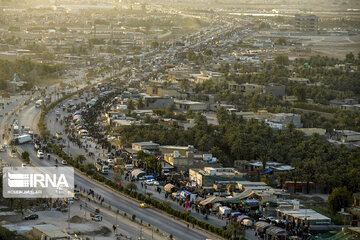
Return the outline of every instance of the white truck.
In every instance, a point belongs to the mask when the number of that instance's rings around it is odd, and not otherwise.
[[[32,141],[32,137],[28,134],[23,134],[25,135],[21,135],[17,137],[14,140],[13,138],[13,143],[16,145],[27,143]]]
[[[230,215],[231,213],[231,208],[230,208],[226,206],[222,206],[220,207],[219,208],[219,214],[223,216],[227,216],[226,217]]]

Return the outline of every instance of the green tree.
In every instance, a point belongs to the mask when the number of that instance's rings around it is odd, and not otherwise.
[[[280,55],[276,56],[274,60],[276,64],[280,65],[285,66],[289,65],[290,62],[288,56],[284,55]]]
[[[135,107],[134,103],[132,99],[130,99],[129,101],[128,99],[127,106],[129,110],[134,110],[135,108]]]
[[[287,42],[285,38],[279,37],[281,38],[276,38],[274,41],[275,44],[280,45],[286,45],[286,41]]]
[[[355,62],[355,57],[353,53],[352,52],[348,52],[350,53],[347,53],[345,57],[345,61],[351,63]]]
[[[328,199],[328,207],[331,211],[335,213],[343,208],[349,207],[351,204],[352,200],[352,196],[351,192],[348,191],[346,187],[336,187],[338,188],[334,188],[331,194]]]
[[[238,235],[243,235],[245,234],[245,230],[243,226],[239,223],[236,221],[232,221],[230,225],[228,225],[226,230],[228,233],[230,235],[236,239]]]
[[[26,151],[24,151],[21,155],[21,157],[25,162],[29,163],[30,161],[30,156],[28,152]]]
[[[175,104],[173,103],[171,104],[170,104],[166,110],[167,113],[172,114],[173,114],[173,112],[177,109]]]
[[[140,109],[144,108],[144,103],[142,98],[139,98],[137,102],[137,108]]]
[[[83,155],[77,155],[74,160],[77,162],[82,164],[85,160],[86,162],[86,157]]]
[[[223,124],[229,119],[229,115],[225,108],[223,107],[221,107],[217,110],[216,115],[217,119],[219,123],[219,124]]]
[[[135,183],[131,182],[130,182],[126,184],[125,189],[129,190],[130,191],[136,191],[137,189],[137,185]]]
[[[159,47],[159,43],[157,42],[151,42],[151,48],[155,49]]]
[[[293,94],[296,96],[297,100],[302,102],[306,100],[306,88],[303,86],[296,86],[293,90]]]

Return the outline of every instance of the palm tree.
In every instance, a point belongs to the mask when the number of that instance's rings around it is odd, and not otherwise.
[[[235,221],[232,221],[230,225],[227,226],[227,231],[228,233],[236,238],[238,234],[243,235],[244,235],[245,231],[245,230],[241,224]]]

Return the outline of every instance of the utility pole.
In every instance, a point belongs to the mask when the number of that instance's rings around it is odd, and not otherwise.
[[[139,239],[142,240],[142,225],[140,225],[140,235]]]
[[[68,229],[70,229],[70,201],[68,201]]]

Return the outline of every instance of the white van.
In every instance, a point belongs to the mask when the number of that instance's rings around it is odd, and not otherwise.
[[[39,151],[37,152],[37,156],[39,159],[43,159],[44,157],[44,153],[41,151]]]

